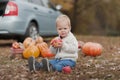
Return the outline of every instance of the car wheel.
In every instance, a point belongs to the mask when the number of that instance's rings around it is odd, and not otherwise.
[[[24,36],[17,36],[16,38],[18,42],[23,42],[26,37],[30,37],[34,39],[38,36],[39,32],[37,26],[34,22],[31,22],[29,25],[27,30]]]
[[[37,26],[34,22],[31,22],[29,25],[28,30],[27,28],[26,35],[24,36],[29,37],[30,37],[34,39],[38,36],[39,32]]]

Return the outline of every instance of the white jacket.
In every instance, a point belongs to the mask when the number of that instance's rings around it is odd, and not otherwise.
[[[78,42],[74,35],[70,32],[69,32],[68,36],[62,39],[63,45],[61,48],[55,48],[51,46],[50,47],[50,51],[51,49],[52,53],[56,54],[55,58],[68,59],[70,59],[76,61],[78,57]]]

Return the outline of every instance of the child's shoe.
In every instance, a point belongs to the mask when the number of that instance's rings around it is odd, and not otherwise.
[[[47,58],[43,58],[42,60],[43,68],[44,70],[50,72],[50,66],[49,62]]]
[[[28,66],[30,71],[35,71],[36,70],[35,67],[35,58],[32,56],[28,58]]]

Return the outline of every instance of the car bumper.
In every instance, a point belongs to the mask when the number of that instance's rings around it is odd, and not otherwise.
[[[0,17],[0,34],[17,34],[24,35],[25,34],[25,30],[26,30],[25,28],[26,24],[25,26],[25,21],[16,19],[15,17],[9,17],[11,18],[4,17]]]

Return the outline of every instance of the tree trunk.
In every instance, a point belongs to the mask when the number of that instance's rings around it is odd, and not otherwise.
[[[72,27],[75,27],[71,29],[73,30],[71,31],[75,32],[76,28],[76,23],[77,25],[76,21],[77,23],[77,17],[76,19],[77,15],[77,4],[78,0],[74,0],[74,4],[73,13],[72,23]]]

